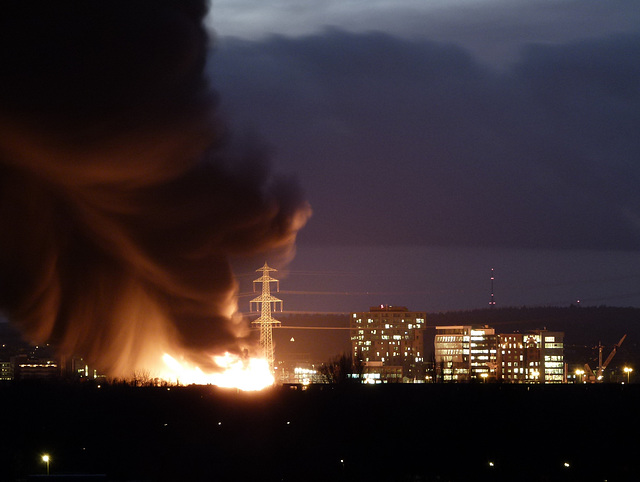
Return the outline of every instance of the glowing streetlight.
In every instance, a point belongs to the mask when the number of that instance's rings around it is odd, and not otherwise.
[[[624,367],[623,370],[627,375],[627,383],[630,383],[630,373],[634,370],[630,367]]]
[[[584,382],[584,370],[580,369],[575,370],[576,376],[580,376],[581,381]]]
[[[483,382],[487,383],[486,382],[488,375],[487,373],[481,373],[480,376],[482,377],[483,381]]]
[[[50,462],[51,459],[49,455],[47,454],[43,454],[41,458],[41,459],[46,465],[46,472],[47,476],[49,476]]]
[[[535,369],[531,371],[531,373],[534,383],[539,381],[538,380],[540,375],[540,372],[536,369]]]

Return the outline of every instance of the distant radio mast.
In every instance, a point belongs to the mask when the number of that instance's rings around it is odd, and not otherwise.
[[[255,271],[262,272],[262,276],[254,281],[254,292],[256,283],[262,283],[262,294],[250,301],[250,310],[253,311],[253,304],[260,305],[260,317],[251,323],[260,327],[260,345],[264,357],[268,362],[271,372],[274,373],[275,360],[272,328],[280,326],[281,322],[275,319],[271,316],[272,311],[278,311],[278,302],[280,305],[280,311],[282,311],[282,300],[278,299],[271,295],[270,288],[270,282],[276,282],[276,291],[279,291],[279,281],[269,276],[269,272],[278,270],[269,267],[265,261],[264,266]]]
[[[496,304],[494,296],[494,270],[495,269],[491,268],[491,275],[490,279],[491,285],[490,299],[489,306],[493,308]]]

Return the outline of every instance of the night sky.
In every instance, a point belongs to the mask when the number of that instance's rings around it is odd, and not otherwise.
[[[400,1],[243,2],[216,0],[207,20],[216,38],[207,69],[220,96],[222,109],[238,136],[258,137],[269,147],[275,170],[300,181],[314,214],[299,234],[296,259],[280,274],[286,310],[299,311],[357,311],[382,302],[427,311],[488,307],[491,268],[496,268],[495,294],[498,306],[591,304],[640,306],[640,135],[640,4],[634,1]]]
[[[640,5],[634,1],[455,1],[293,2],[216,1],[188,0],[87,2],[82,8],[42,0],[39,5],[7,1],[0,16],[0,196],[0,311],[19,326],[31,342],[51,342],[67,353],[82,353],[112,374],[157,360],[164,351],[187,352],[196,361],[211,350],[242,352],[251,335],[235,312],[236,279],[240,313],[248,312],[255,270],[266,261],[278,270],[285,310],[295,312],[350,312],[385,303],[428,312],[488,307],[491,268],[495,269],[496,306],[583,305],[640,306],[640,167]]]

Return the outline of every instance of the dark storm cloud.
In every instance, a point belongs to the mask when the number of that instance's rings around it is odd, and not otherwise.
[[[636,249],[640,241],[639,141],[640,119],[640,36],[628,35],[558,44],[530,45],[522,50],[519,59],[507,68],[498,69],[479,62],[470,52],[456,45],[404,39],[378,33],[356,34],[330,30],[323,34],[297,38],[274,37],[258,42],[226,38],[220,45],[212,71],[226,102],[240,122],[259,125],[276,148],[282,167],[297,170],[314,206],[314,219],[301,235],[308,242],[342,244],[401,244]]]
[[[4,2],[0,8],[0,129],[0,302],[2,310],[36,343],[53,342],[65,355],[80,354],[110,375],[126,375],[139,368],[156,369],[165,351],[207,368],[211,355],[227,350],[239,352],[245,345],[246,325],[233,317],[235,285],[229,259],[241,259],[269,251],[288,252],[309,211],[296,184],[273,179],[262,151],[255,143],[241,147],[234,143],[215,112],[216,98],[203,74],[209,40],[202,25],[207,3],[193,0],[109,1],[72,2]]]
[[[301,2],[297,0],[281,0],[277,2],[266,2],[227,0],[216,0],[214,15],[209,16],[209,22],[220,34],[256,40],[272,33],[288,36],[315,34],[329,26],[353,33],[380,31],[405,39],[430,39],[434,41],[455,43],[469,50],[482,59],[491,62],[503,63],[513,60],[522,45],[533,42],[556,43],[635,32],[640,22],[640,4],[635,0],[507,0],[372,0],[365,3],[358,0],[325,0],[313,2]]]

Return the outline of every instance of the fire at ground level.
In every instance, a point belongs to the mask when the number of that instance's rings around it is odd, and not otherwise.
[[[640,385],[543,386],[467,384],[438,385],[320,386],[307,389],[280,387],[258,392],[242,392],[208,386],[132,388],[128,386],[37,384],[23,382],[0,385],[0,398],[4,414],[0,467],[0,480],[25,480],[29,474],[45,474],[42,454],[49,453],[51,474],[101,473],[110,481],[162,481],[167,480],[214,481],[433,481],[492,480],[515,481],[600,481],[633,480],[640,472],[638,431],[640,427]]]

